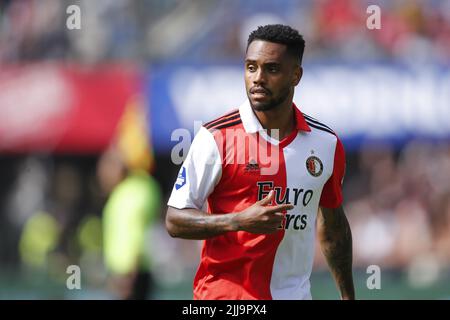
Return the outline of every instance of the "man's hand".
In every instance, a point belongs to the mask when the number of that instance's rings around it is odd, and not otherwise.
[[[166,228],[171,236],[187,239],[206,239],[220,235],[226,232],[243,231],[260,234],[267,234],[277,231],[284,217],[282,212],[293,209],[293,205],[287,204],[272,206],[268,205],[273,201],[274,193],[272,190],[267,197],[256,203],[242,212],[225,214],[209,214],[193,208],[179,209],[171,207],[168,208],[166,218]]]
[[[245,231],[257,234],[268,234],[276,232],[280,227],[284,218],[284,214],[282,212],[293,209],[295,207],[291,204],[286,204],[271,206],[274,196],[274,192],[272,189],[267,196],[267,197],[257,202],[250,207],[234,216],[232,224],[235,224],[238,231]]]

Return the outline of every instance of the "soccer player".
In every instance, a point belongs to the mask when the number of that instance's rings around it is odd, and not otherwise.
[[[342,206],[342,184],[345,168],[345,158],[343,146],[336,134],[328,126],[302,113],[293,102],[294,90],[303,75],[302,60],[305,44],[303,37],[291,27],[282,25],[266,25],[258,28],[249,35],[245,61],[245,82],[248,99],[238,109],[202,126],[195,138],[181,169],[168,203],[166,226],[171,236],[189,239],[205,239],[201,255],[200,265],[194,280],[194,299],[311,299],[309,280],[313,264],[316,227],[316,219],[320,244],[343,300],[355,298],[352,274],[352,242],[351,231]]]

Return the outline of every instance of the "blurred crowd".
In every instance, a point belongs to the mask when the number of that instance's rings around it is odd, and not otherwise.
[[[438,279],[439,273],[450,266],[450,148],[448,143],[431,143],[417,140],[410,142],[399,150],[387,145],[366,146],[356,154],[349,156],[354,158],[348,162],[344,192],[346,200],[345,206],[353,232],[355,265],[364,268],[370,265],[376,265],[386,268],[396,269],[403,268],[412,272],[411,281],[422,281],[420,277],[415,277],[417,272],[430,277],[430,281]],[[318,254],[319,264],[324,262]]]
[[[106,60],[163,61],[186,59],[201,61],[210,60],[217,61],[233,59],[241,60],[248,33],[258,25],[268,23],[287,23],[299,29],[306,39],[307,47],[306,59],[324,59],[353,61],[393,59],[413,63],[436,62],[448,65],[450,53],[450,2],[438,0],[427,1],[413,0],[283,0],[279,1],[263,0],[137,0],[74,1],[64,0],[5,0],[0,3],[0,62],[7,63],[28,60],[64,59],[92,63]],[[67,7],[73,4],[79,5],[81,12],[81,30],[70,30],[66,27]],[[369,30],[366,25],[367,19],[373,12],[366,9],[373,4],[379,5],[381,12],[381,29]]]

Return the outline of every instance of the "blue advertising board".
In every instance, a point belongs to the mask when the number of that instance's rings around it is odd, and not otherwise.
[[[294,101],[302,111],[326,124],[335,130],[342,139],[347,148],[358,148],[361,144],[380,141],[395,144],[401,144],[413,138],[420,138],[434,140],[446,140],[450,138],[450,68],[431,65],[409,66],[389,63],[353,64],[326,63],[304,66],[304,75],[295,93]],[[204,123],[238,107],[246,98],[243,74],[243,66],[236,64],[211,65],[199,64],[177,64],[166,66],[153,66],[150,70],[147,87],[150,100],[152,135],[156,150],[165,152],[169,151],[178,141],[172,141],[171,137],[174,130],[182,128],[189,130],[193,135],[200,122]]]

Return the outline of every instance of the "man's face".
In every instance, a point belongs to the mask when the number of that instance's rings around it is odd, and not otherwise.
[[[290,55],[286,50],[286,45],[259,40],[254,40],[248,47],[245,62],[245,81],[247,94],[252,108],[256,111],[265,111],[273,109],[277,107],[293,94],[294,87],[299,83],[302,74],[302,70],[295,58]]]

